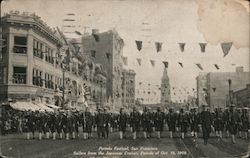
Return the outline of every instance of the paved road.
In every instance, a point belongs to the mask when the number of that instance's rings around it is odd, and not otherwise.
[[[178,137],[178,135],[173,139],[168,138],[167,132],[165,132],[162,139],[157,139],[155,134],[153,138],[147,139],[139,138],[136,140],[132,140],[132,135],[129,133],[125,134],[127,138],[123,140],[119,140],[118,137],[119,137],[117,132],[114,133],[112,133],[109,139],[97,139],[95,134],[93,139],[84,140],[82,134],[80,134],[80,138],[75,140],[42,140],[40,141],[36,139],[34,140],[25,140],[25,134],[17,134],[13,135],[1,136],[1,150],[2,154],[8,157],[20,157],[24,158],[35,157],[48,157],[52,158],[61,157],[79,157],[102,158],[133,157],[158,157],[181,158],[188,157],[192,158],[197,157],[210,157],[214,158],[227,157],[239,157],[243,155],[248,151],[250,151],[249,140],[237,139],[237,144],[232,144],[229,138],[226,138],[219,142],[216,138],[211,138],[206,146],[203,144],[203,140],[199,138],[195,140],[189,136],[183,140]],[[106,154],[108,153],[112,155],[97,155],[91,156],[90,151],[93,155],[96,151]],[[99,147],[109,147],[113,150],[100,150]],[[120,149],[115,150],[114,147],[120,147],[124,148],[129,147],[129,150],[123,149],[125,150]],[[84,152],[89,152],[87,157],[84,154]],[[134,149],[138,148],[138,150],[131,150],[132,146]],[[132,154],[130,155],[125,155],[126,150],[126,154]],[[124,155],[118,155],[122,153]]]

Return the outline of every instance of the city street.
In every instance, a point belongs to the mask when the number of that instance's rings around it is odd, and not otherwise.
[[[208,144],[206,145],[203,144],[203,140],[199,137],[194,143],[193,138],[189,137],[183,140],[178,137],[171,139],[167,138],[168,136],[166,132],[164,132],[163,138],[157,140],[155,132],[154,138],[148,139],[142,139],[142,132],[137,140],[131,140],[132,136],[130,132],[126,135],[127,138],[123,140],[118,139],[119,137],[117,132],[112,133],[109,139],[97,139],[95,133],[93,139],[85,140],[84,141],[82,133],[80,135],[80,139],[72,140],[42,140],[40,141],[36,139],[34,140],[25,140],[25,135],[22,134],[14,135],[1,136],[2,154],[5,156],[10,157],[192,157],[240,157],[247,154],[246,153],[249,149],[249,144],[247,140],[243,139],[237,139],[236,144],[232,144],[229,138],[225,138],[219,143],[215,137],[210,139]],[[99,147],[106,148],[110,147],[114,150],[114,147],[121,147],[125,148],[128,146],[130,148],[128,151],[132,152],[131,147],[140,149],[136,152],[140,154],[132,156],[124,155],[112,155],[114,156],[104,155],[100,156],[100,155],[91,156],[90,153],[88,156],[80,154],[85,152],[100,152]],[[160,151],[159,155],[150,155],[150,150],[155,152]],[[152,150],[145,149],[140,150],[141,147],[146,148],[152,148]],[[101,150],[105,153],[109,151],[106,150]],[[123,154],[127,153],[123,151]],[[111,152],[116,152],[112,150]]]

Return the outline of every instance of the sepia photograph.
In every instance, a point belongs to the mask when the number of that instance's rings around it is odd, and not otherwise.
[[[250,158],[250,9],[250,2],[246,0],[0,0],[0,127],[0,158],[161,158]]]

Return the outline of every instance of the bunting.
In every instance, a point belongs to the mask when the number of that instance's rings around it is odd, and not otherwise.
[[[152,67],[156,66],[155,65],[155,61],[154,60],[150,60]]]
[[[206,47],[207,43],[199,43],[201,51],[201,52],[205,52]]]
[[[155,42],[156,50],[158,52],[160,52],[162,48],[162,42]]]
[[[216,64],[214,64],[215,68],[218,70],[219,70],[219,66]]]
[[[124,65],[127,65],[128,61],[128,58],[126,57],[122,57],[122,58]]]
[[[183,63],[179,62],[178,63],[183,69]]]
[[[185,43],[179,43],[179,45],[181,52],[184,52],[185,47]]]
[[[168,62],[167,61],[163,61],[164,67],[167,68],[168,68]]]
[[[227,42],[229,43],[221,43],[221,47],[225,58],[226,55],[227,56],[231,48],[232,44],[232,42]]]
[[[201,70],[203,70],[203,66],[202,68],[201,63],[200,65],[199,63],[195,65]]]
[[[137,41],[136,39],[135,43],[136,41],[136,45],[139,52],[142,48],[142,41]]]
[[[141,59],[139,58],[137,58],[137,63],[138,61],[139,66],[141,66]]]

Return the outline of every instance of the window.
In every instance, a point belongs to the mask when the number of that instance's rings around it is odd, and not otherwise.
[[[42,71],[35,69],[33,69],[33,85],[39,86],[42,87],[43,85],[42,75]]]
[[[7,75],[6,71],[6,67],[0,67],[0,84],[5,84],[5,78]]]
[[[14,39],[14,53],[26,54],[27,52],[27,37],[25,37],[15,36]]]
[[[54,84],[52,80],[53,79],[53,75],[51,75],[47,73],[45,73],[45,88],[54,89]]]
[[[95,50],[91,50],[91,55],[94,59],[96,56],[96,51]]]
[[[26,84],[26,79],[27,75],[26,71],[26,67],[13,67],[13,83],[18,84]]]
[[[43,48],[43,44],[34,39],[33,42],[33,52],[34,56],[38,57],[42,59],[43,59],[43,54],[42,50]]]

